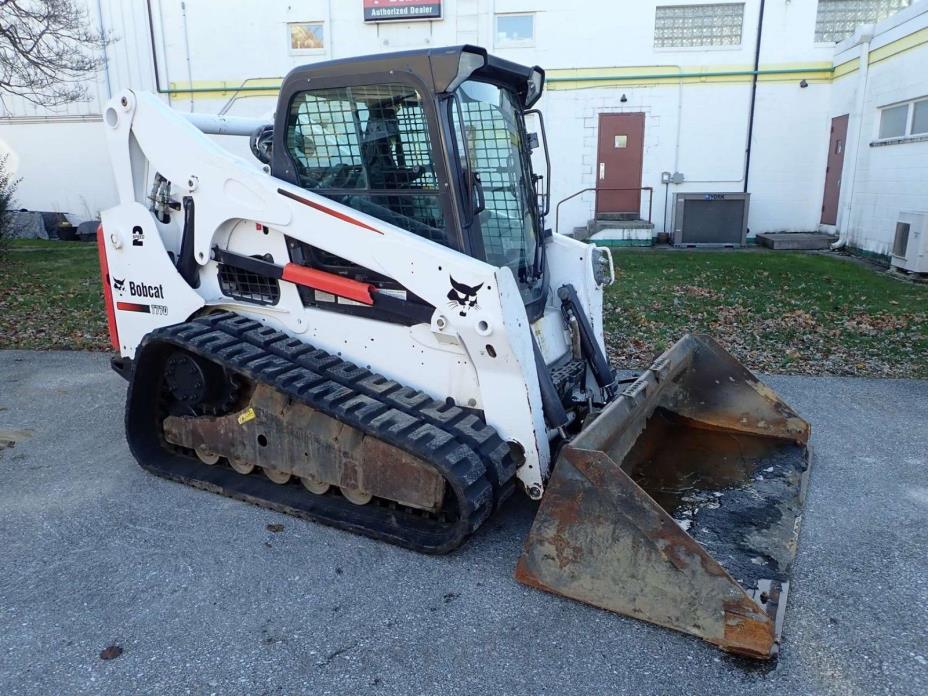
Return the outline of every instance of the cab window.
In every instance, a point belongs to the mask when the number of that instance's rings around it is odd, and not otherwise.
[[[442,210],[439,185],[436,177],[425,112],[420,95],[414,88],[401,84],[381,84],[303,91],[294,97],[289,110],[286,143],[290,156],[295,164],[300,185],[308,189],[433,241],[451,246]]]

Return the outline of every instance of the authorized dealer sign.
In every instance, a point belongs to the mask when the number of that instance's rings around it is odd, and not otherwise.
[[[363,0],[364,16],[364,21],[371,22],[423,19],[441,19],[441,0]]]

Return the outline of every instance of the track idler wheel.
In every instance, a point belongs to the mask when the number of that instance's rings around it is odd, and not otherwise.
[[[356,505],[361,506],[368,504],[372,499],[374,497],[370,494],[357,489],[353,489],[345,487],[339,487],[341,494],[350,502]]]
[[[201,446],[196,448],[195,451],[196,455],[201,462],[210,466],[215,465],[220,460],[220,456],[210,451],[206,448]]]
[[[282,485],[288,483],[291,477],[289,472],[279,470],[274,468],[264,467],[263,472],[267,478],[278,485]]]
[[[242,460],[234,459],[230,459],[229,464],[233,470],[242,475],[248,475],[255,469],[255,465]]]
[[[300,480],[304,488],[311,493],[318,495],[323,495],[329,491],[331,487],[330,484],[324,482],[312,476],[302,476]]]

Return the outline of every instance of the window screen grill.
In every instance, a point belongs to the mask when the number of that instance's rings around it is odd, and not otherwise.
[[[460,104],[463,130],[458,120],[458,114],[454,112],[455,128],[459,141],[462,133],[468,142],[459,144],[459,150],[468,152],[469,160],[467,169],[478,176],[483,199],[483,210],[479,216],[486,261],[494,265],[511,267],[518,278],[524,278],[528,270],[530,249],[534,242],[534,221],[530,207],[534,202],[534,190],[526,186],[532,177],[525,169],[526,157],[523,152],[522,130],[518,121],[518,110],[508,93],[488,85],[487,95],[493,100],[471,99],[464,94]]]
[[[839,42],[851,35],[859,25],[878,22],[909,6],[912,0],[818,0],[815,36],[816,42]]]
[[[910,223],[901,222],[897,222],[896,227],[893,246],[893,255],[900,258],[906,259],[907,248],[910,231]]]
[[[280,288],[277,280],[259,275],[250,271],[223,264],[218,264],[218,278],[221,292],[225,295],[234,299],[265,305],[276,305],[280,298]]]
[[[301,186],[414,233],[442,243],[448,243],[439,195],[439,188],[433,164],[426,116],[420,96],[413,88],[400,84],[383,84],[308,91],[296,95],[291,105],[288,119],[287,148],[295,164]]]
[[[656,7],[654,46],[659,47],[737,46],[741,44],[744,3],[720,3],[713,4],[661,6]]]

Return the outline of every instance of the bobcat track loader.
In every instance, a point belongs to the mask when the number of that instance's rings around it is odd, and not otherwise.
[[[605,356],[602,323],[603,288],[614,281],[610,252],[544,229],[549,174],[534,173],[531,153],[547,162],[541,116],[530,108],[542,94],[544,73],[465,46],[331,61],[295,69],[284,79],[273,124],[174,112],[153,95],[125,90],[106,106],[103,117],[120,203],[103,213],[98,242],[115,369],[129,381],[125,418],[128,443],[139,464],[155,475],[423,552],[446,553],[459,546],[518,489],[541,504],[515,573],[526,584],[702,637],[728,651],[766,659],[776,654],[808,467],[809,425],[711,339],[687,335],[636,378],[620,379]],[[248,135],[253,156],[238,157],[207,134]],[[540,136],[526,131],[526,120],[540,121]]]

